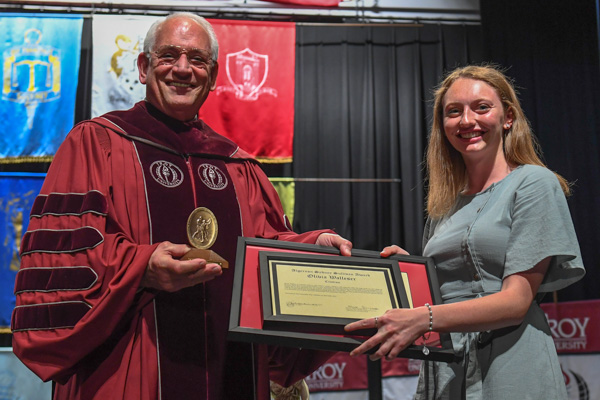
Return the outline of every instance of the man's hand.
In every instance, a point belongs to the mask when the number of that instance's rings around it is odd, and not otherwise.
[[[340,251],[341,255],[346,256],[350,256],[351,254],[352,244],[349,240],[345,239],[340,236],[336,234],[322,233],[317,239],[315,244],[320,245],[326,246],[337,247]]]
[[[407,251],[400,247],[396,245],[392,245],[384,248],[379,254],[383,257],[388,257],[395,254],[408,255],[410,254]]]
[[[173,292],[211,280],[222,274],[222,268],[217,264],[207,264],[205,259],[195,259],[183,261],[178,259],[191,249],[187,245],[179,244],[174,244],[167,241],[160,244],[152,254],[149,260],[145,274],[140,285],[142,287],[147,287],[170,292]]]

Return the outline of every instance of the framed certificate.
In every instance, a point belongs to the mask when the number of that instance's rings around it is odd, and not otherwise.
[[[378,252],[352,249],[352,257],[341,256],[337,248],[272,240],[239,237],[238,241],[229,329],[229,339],[234,340],[322,350],[349,352],[374,333],[374,329],[353,332],[349,334],[343,329],[346,324],[357,320],[382,315],[387,309],[419,307],[426,303],[437,304],[442,302],[432,260],[424,257],[398,255],[388,258],[381,258]],[[421,339],[401,353],[400,357],[449,361],[456,359],[448,335],[432,332],[426,344],[430,354],[424,355]]]
[[[261,251],[259,255],[259,262],[263,315],[263,327],[268,329],[289,330],[318,333],[345,334],[344,326],[349,323],[361,319],[383,314],[387,309],[409,307],[399,268],[394,268],[395,260],[391,260],[359,257],[348,257]],[[375,332],[362,332],[366,334]]]

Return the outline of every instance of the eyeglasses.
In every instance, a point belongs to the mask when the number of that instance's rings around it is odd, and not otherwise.
[[[175,65],[178,61],[182,54],[186,54],[189,65],[193,67],[206,69],[214,64],[209,51],[203,49],[191,48],[186,49],[180,46],[168,45],[160,46],[157,50],[150,52],[158,58],[158,65]]]

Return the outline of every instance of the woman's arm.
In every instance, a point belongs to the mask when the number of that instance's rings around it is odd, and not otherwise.
[[[449,332],[486,331],[514,325],[521,323],[537,293],[550,263],[551,258],[547,257],[541,261],[533,269],[507,276],[503,281],[501,291],[484,297],[456,303],[437,305],[432,306],[433,318],[433,330],[439,332]],[[373,360],[382,358],[393,359],[404,349],[429,330],[429,311],[427,307],[419,307],[412,309],[397,309],[389,310],[383,315],[377,318],[378,332],[351,352],[351,356],[359,355],[379,345],[379,349],[369,357]],[[361,329],[375,328],[376,322],[374,318],[369,318],[346,325],[346,331]]]

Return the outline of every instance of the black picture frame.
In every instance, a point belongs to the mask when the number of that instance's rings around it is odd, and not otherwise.
[[[296,320],[289,326],[284,326],[290,321],[281,321],[270,327],[264,325],[263,290],[261,283],[260,258],[262,254],[277,252],[291,254],[293,258],[305,253],[309,258],[331,257],[331,260],[341,256],[337,248],[307,244],[255,238],[240,237],[238,240],[229,327],[228,340],[321,350],[349,352],[368,338],[372,332],[367,331],[350,334],[329,333],[330,327],[324,327],[313,319],[313,327],[299,328]],[[399,302],[403,306],[412,304],[418,306],[428,302],[432,304],[441,304],[441,298],[433,259],[418,256],[396,255],[383,260],[378,252],[358,249],[352,249],[352,257],[342,257],[346,259],[357,258],[375,260],[397,263],[401,271],[413,269],[412,274],[419,290],[410,290],[411,298],[405,293],[406,298]],[[429,354],[425,355],[423,351],[423,345],[418,341],[401,352],[399,357],[450,362],[461,358],[453,351],[449,334],[439,334],[434,332],[427,343]],[[329,320],[325,325],[338,325],[342,322]]]

